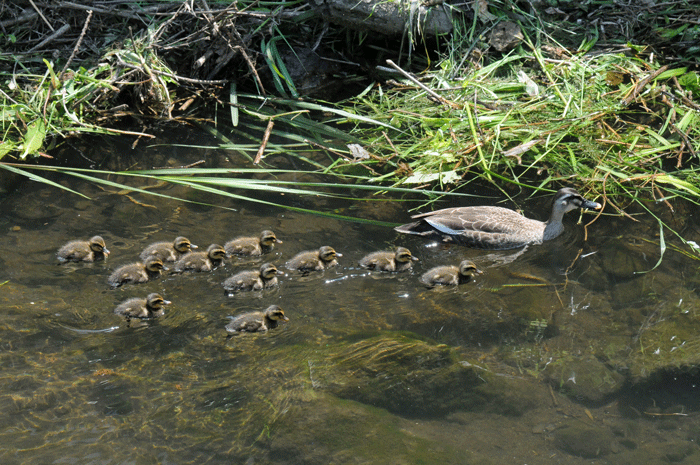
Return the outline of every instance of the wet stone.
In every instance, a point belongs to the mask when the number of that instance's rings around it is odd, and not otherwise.
[[[489,38],[489,44],[495,49],[500,52],[510,50],[517,46],[523,41],[524,37],[520,28],[517,24],[509,21],[502,21],[495,26]]]
[[[595,458],[604,456],[610,454],[612,450],[611,446],[613,439],[608,431],[604,429],[577,424],[568,424],[554,432],[555,441],[556,447],[570,454],[584,458]]]
[[[638,245],[627,243],[620,241],[612,241],[605,244],[601,249],[598,255],[601,257],[601,267],[611,281],[618,282],[631,279],[637,276],[637,273],[648,271],[654,266],[655,262],[651,257],[658,257],[659,252],[658,246],[654,249],[647,244],[642,245]]]
[[[509,415],[519,415],[538,404],[531,396],[532,390],[525,386],[518,385],[518,381],[496,376],[476,365],[458,359],[455,350],[443,345],[435,345],[403,335],[394,334],[381,336],[338,346],[326,365],[316,364],[312,373],[314,385],[344,399],[350,399],[406,416],[436,416],[459,410],[488,410]]]
[[[548,365],[545,374],[553,385],[574,400],[586,403],[599,404],[618,392],[622,387],[625,380],[624,376],[609,368],[593,356],[582,357],[563,358]]]

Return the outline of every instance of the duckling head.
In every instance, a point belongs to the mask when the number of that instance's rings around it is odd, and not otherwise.
[[[330,262],[337,258],[342,256],[342,254],[337,253],[332,247],[328,246],[324,246],[319,249],[318,254],[320,260],[324,262]]]
[[[465,260],[460,263],[459,268],[459,274],[463,277],[469,280],[473,279],[475,275],[483,273],[478,269],[474,263],[468,260]]]
[[[191,244],[190,240],[185,237],[180,236],[176,238],[173,244],[173,248],[180,254],[185,254],[187,253],[198,246]]]
[[[108,256],[110,252],[106,247],[104,239],[100,236],[94,236],[89,239],[89,247],[93,252],[97,253],[101,253]]]
[[[260,276],[264,279],[269,280],[275,277],[279,274],[280,276],[284,272],[279,271],[274,264],[270,263],[266,263],[260,266]]]
[[[150,293],[146,299],[146,303],[147,307],[153,311],[157,311],[162,309],[166,305],[171,304],[171,302],[164,299],[160,294],[156,293]]]
[[[276,305],[272,305],[266,309],[264,313],[265,317],[273,321],[285,321],[283,322],[289,321],[289,318],[285,316],[284,312],[280,306]]]
[[[274,232],[270,230],[263,230],[260,236],[260,241],[261,245],[268,248],[273,247],[275,243],[282,243],[282,241],[276,238],[276,236]]]
[[[395,258],[396,262],[403,263],[407,263],[413,260],[417,262],[418,258],[412,256],[411,252],[406,248],[402,247],[398,247],[395,253]]]
[[[211,244],[207,250],[207,254],[208,258],[215,261],[219,261],[223,260],[226,256],[225,249],[221,245],[215,244]]]
[[[164,266],[162,260],[156,257],[149,257],[144,263],[144,267],[148,273],[157,274],[164,270],[168,270]]]

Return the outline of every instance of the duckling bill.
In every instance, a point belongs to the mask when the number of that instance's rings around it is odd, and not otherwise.
[[[263,312],[252,312],[240,315],[234,318],[225,328],[229,335],[229,337],[233,335],[245,332],[264,332],[277,327],[279,322],[286,322],[290,319],[284,315],[284,311],[278,305],[272,305]]]
[[[418,259],[412,256],[411,252],[406,248],[402,247],[398,247],[395,252],[385,251],[373,252],[361,259],[358,263],[361,267],[376,271],[395,272],[399,272],[406,271],[412,268],[412,261],[417,261]]]
[[[118,315],[125,316],[127,319],[134,318],[144,319],[149,318],[156,318],[164,315],[164,306],[172,303],[166,300],[159,294],[153,292],[145,298],[132,298],[123,302],[115,308],[114,313]]]
[[[82,241],[78,240],[69,242],[64,245],[58,250],[57,255],[58,260],[63,263],[71,261],[74,262],[93,262],[102,259],[106,259],[110,252],[106,247],[104,239],[100,236],[94,236],[86,241]]]
[[[579,208],[596,210],[601,208],[600,204],[585,199],[573,188],[562,188],[555,194],[550,217],[546,222],[530,219],[510,209],[492,206],[484,206],[449,208],[413,216],[417,221],[394,228],[398,232],[429,237],[435,237],[448,241],[453,241],[472,247],[491,249],[510,249],[522,247],[529,244],[538,244],[557,237],[565,230],[562,221],[565,213]]]

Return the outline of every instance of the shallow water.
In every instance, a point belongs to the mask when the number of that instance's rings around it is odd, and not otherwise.
[[[566,216],[567,233],[553,241],[520,251],[481,251],[399,235],[389,228],[342,221],[230,200],[210,199],[181,187],[150,185],[153,192],[215,202],[232,210],[183,203],[133,192],[109,191],[75,179],[62,177],[55,179],[91,197],[89,201],[41,184],[25,182],[1,200],[0,305],[4,317],[0,325],[0,463],[480,463],[699,463],[697,377],[692,356],[657,364],[643,357],[654,352],[694,351],[699,343],[689,335],[674,334],[668,349],[648,339],[674,321],[694,334],[700,325],[698,262],[669,248],[660,266],[651,272],[659,257],[658,223],[605,215],[589,227],[587,242],[576,212]],[[153,282],[110,289],[105,279],[119,266],[135,260],[147,244],[184,235],[201,248],[242,235],[254,235],[271,228],[283,242],[262,258],[231,259],[211,273],[166,274]],[[406,204],[287,198],[268,194],[268,199],[354,216],[398,223],[407,220]],[[269,260],[285,270],[278,289],[227,297],[220,284],[235,272],[255,268]],[[282,305],[291,322],[265,334],[250,334],[228,339],[223,328],[232,316],[272,305]],[[419,285],[419,274],[436,265],[457,263],[468,257],[484,272],[474,282],[456,288],[428,290]],[[356,266],[365,253],[402,245],[420,259],[411,272],[392,274],[371,273]],[[65,241],[101,234],[112,253],[106,262],[59,265],[54,254]],[[185,165],[203,157],[209,166],[237,166],[224,153],[151,147],[139,155],[152,166]],[[127,322],[112,313],[118,302],[157,291],[172,302],[161,319]],[[343,255],[337,268],[304,276],[283,268],[284,262],[300,251],[331,245]],[[674,216],[659,207],[659,213],[689,239],[698,240],[698,217],[690,207],[677,204]],[[519,201],[527,216],[545,219],[550,198]],[[294,163],[280,157],[269,162],[284,167]]]

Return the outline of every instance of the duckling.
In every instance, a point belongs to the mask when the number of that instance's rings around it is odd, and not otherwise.
[[[430,289],[438,285],[456,285],[469,282],[473,279],[476,274],[480,274],[483,272],[478,270],[473,262],[466,260],[460,263],[459,267],[453,266],[439,266],[431,269],[421,276],[420,281]]]
[[[63,263],[70,261],[77,262],[92,262],[99,259],[106,259],[110,252],[106,247],[105,242],[101,236],[94,236],[87,241],[72,241],[67,243],[60,248],[57,253],[58,260]]]
[[[115,308],[114,313],[118,315],[124,316],[128,319],[133,318],[139,318],[143,319],[148,318],[156,318],[164,315],[164,306],[172,303],[166,300],[159,293],[151,293],[145,298],[132,298],[123,302]]]
[[[220,265],[225,257],[225,251],[223,247],[217,244],[211,244],[208,248],[206,252],[191,252],[182,256],[174,265],[174,270],[177,272],[182,272],[186,270],[203,271],[210,271],[214,268]]]
[[[395,252],[386,251],[382,251],[371,253],[360,260],[359,265],[364,268],[377,271],[397,272],[406,271],[412,268],[412,260],[419,260],[412,256],[411,252],[406,248],[402,247],[398,247]]]
[[[272,250],[276,243],[282,243],[271,230],[265,230],[261,232],[260,237],[239,237],[227,242],[224,246],[227,256],[235,255],[248,256],[259,256]]]
[[[338,265],[336,258],[342,256],[342,254],[338,253],[330,246],[324,246],[317,250],[305,251],[300,253],[295,256],[286,263],[286,268],[293,270],[298,270],[303,272],[316,271],[321,271],[327,268],[333,267]]]
[[[183,255],[189,253],[191,249],[195,249],[198,247],[191,243],[187,238],[180,236],[175,239],[174,242],[157,242],[149,245],[140,253],[140,258],[145,261],[148,257],[153,256],[159,258],[164,262],[175,262]]]
[[[269,288],[278,284],[277,276],[284,273],[279,271],[273,263],[266,263],[261,266],[259,270],[255,270],[243,271],[225,280],[223,284],[224,289],[231,294],[240,291],[255,291]]]
[[[166,270],[161,259],[154,257],[150,257],[142,263],[140,262],[125,265],[114,271],[108,279],[108,283],[113,287],[117,287],[125,283],[144,283],[160,275],[162,270]]]
[[[283,310],[277,305],[272,305],[263,312],[252,312],[240,315],[234,318],[225,328],[229,335],[233,335],[245,332],[265,332],[269,329],[277,328],[279,322],[286,322],[290,319],[285,316]]]
[[[554,239],[564,231],[562,220],[565,213],[578,208],[591,209],[600,209],[602,205],[585,199],[573,188],[562,188],[555,194],[550,218],[546,222],[530,219],[512,210],[500,207],[484,206],[449,208],[413,216],[418,221],[394,228],[399,232],[429,237],[433,236],[448,240],[453,240],[468,246],[491,249],[510,249],[522,247],[531,244],[540,244],[544,241]]]

